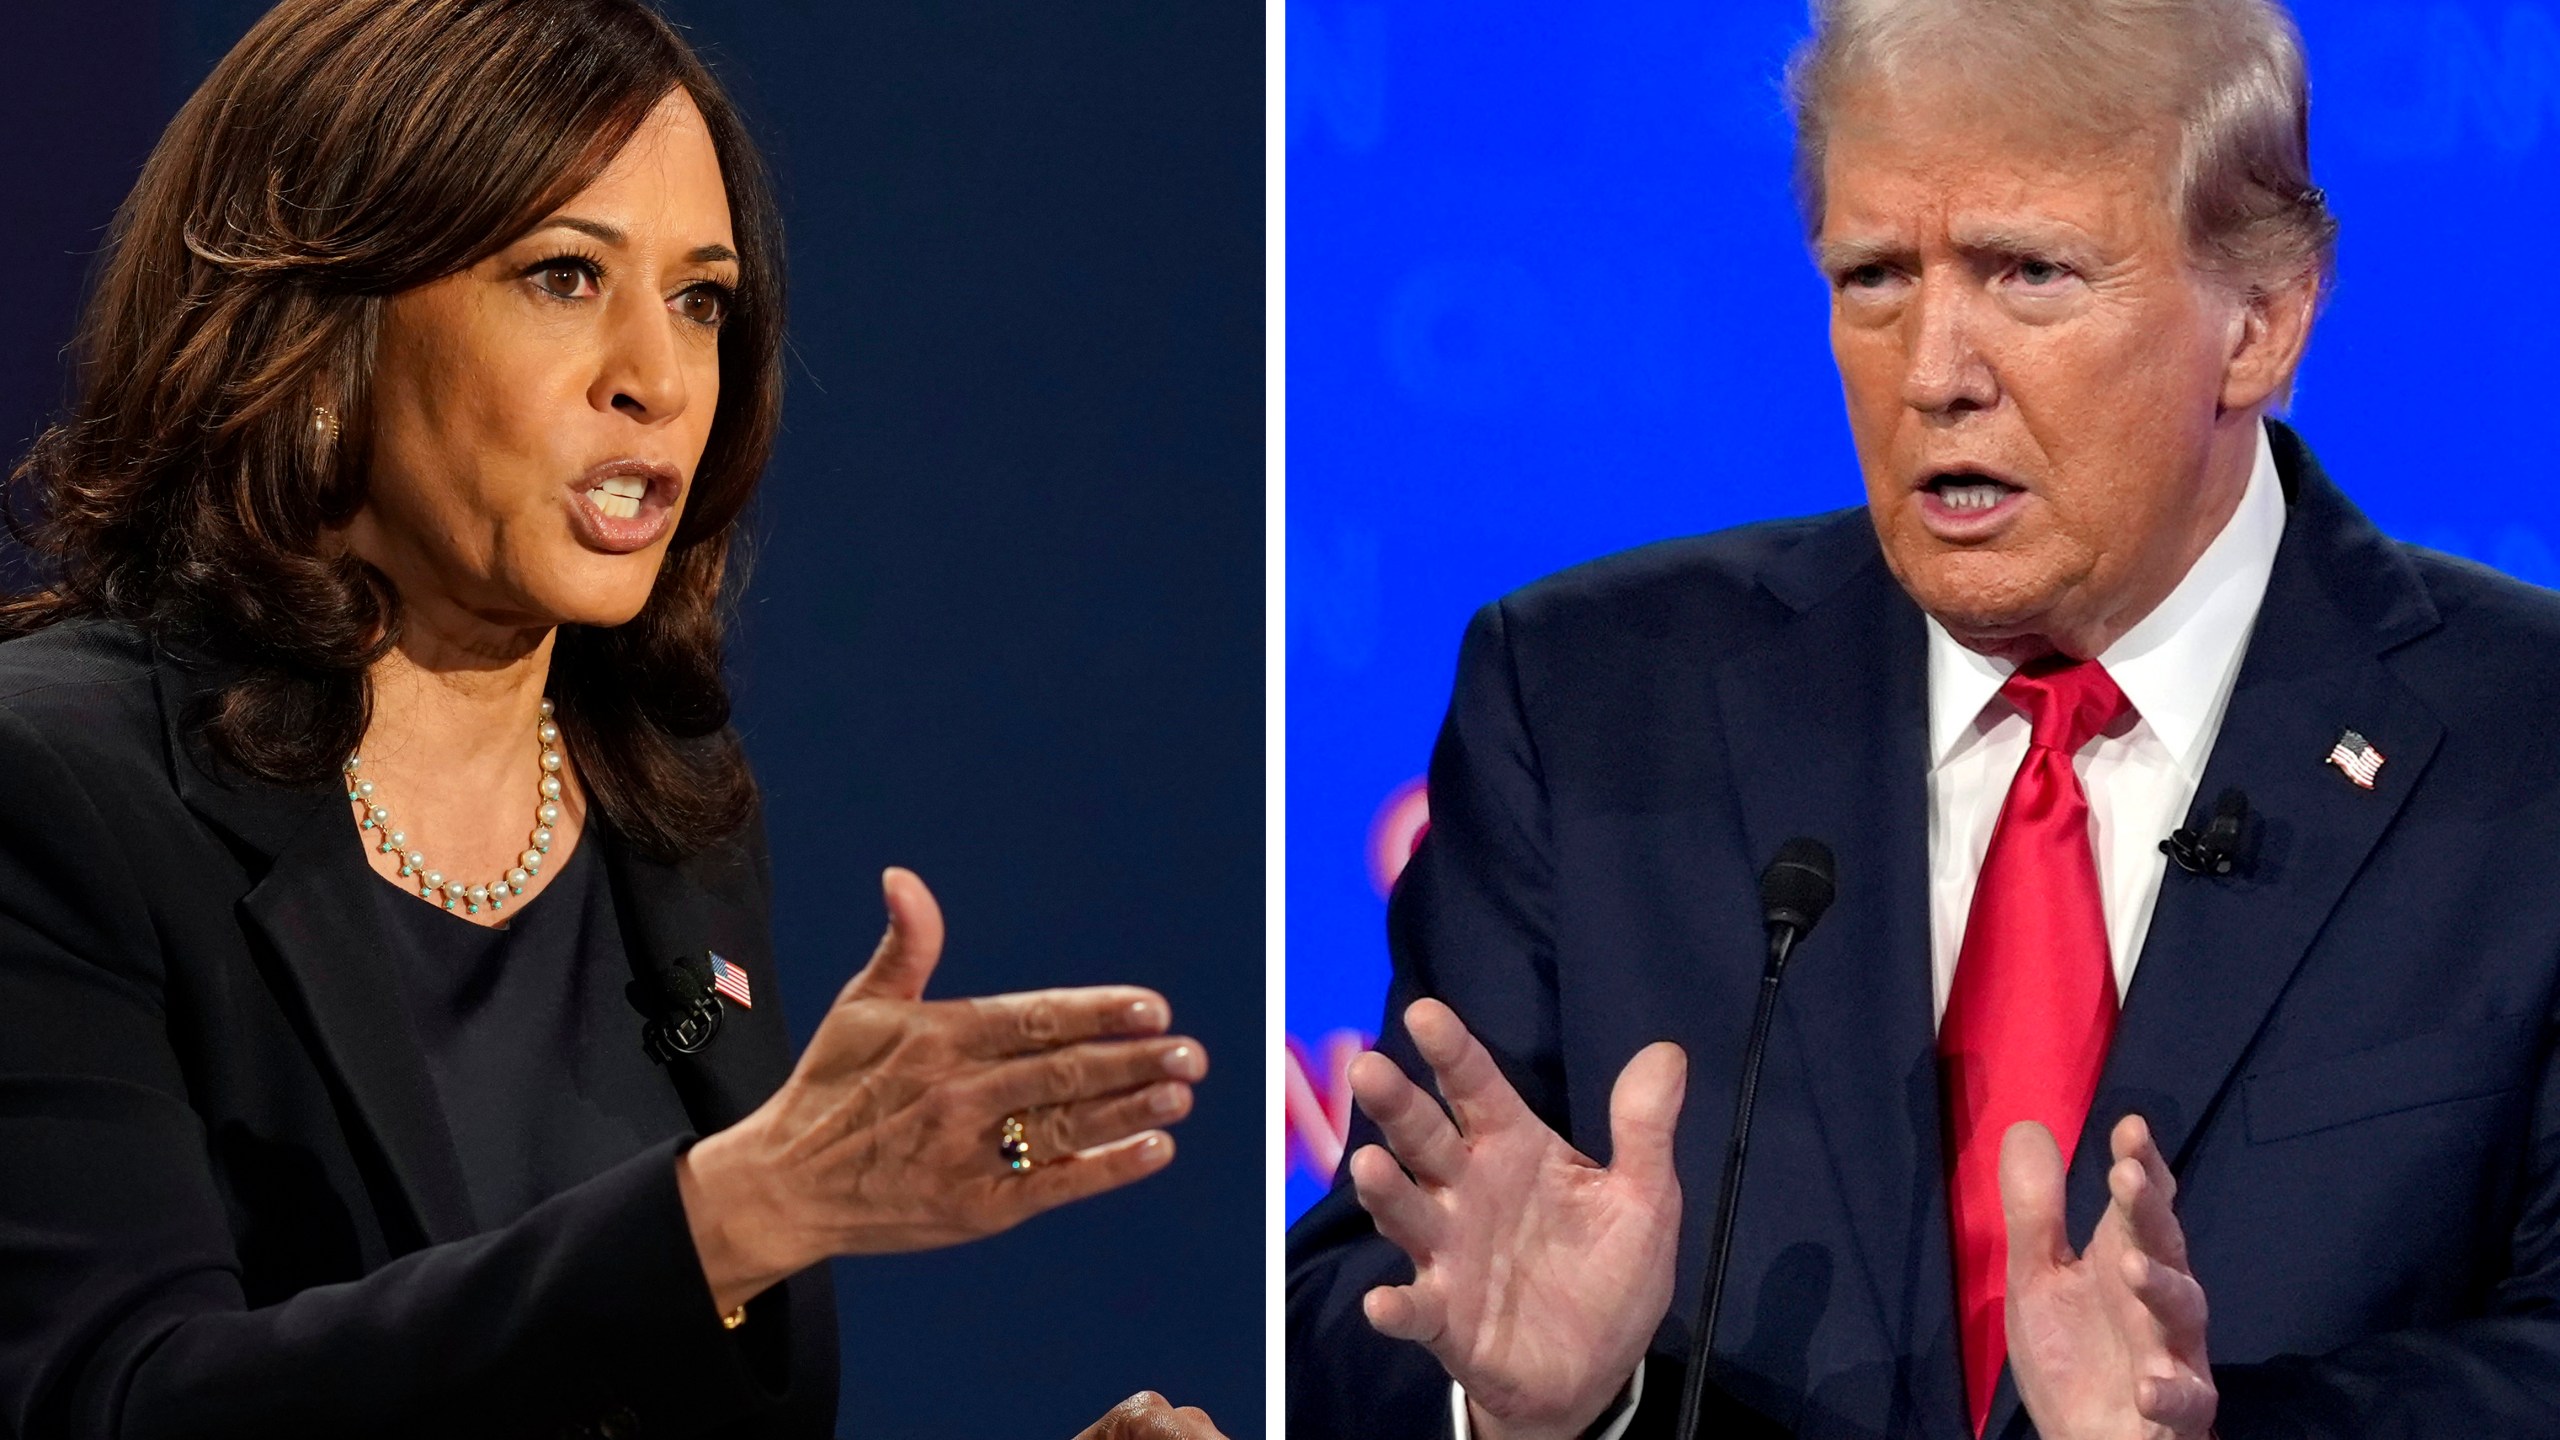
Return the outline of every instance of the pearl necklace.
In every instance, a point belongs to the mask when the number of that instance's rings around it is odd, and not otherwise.
[[[542,774],[535,823],[518,864],[499,879],[481,886],[447,878],[439,871],[429,869],[422,852],[411,846],[405,832],[391,829],[392,811],[375,801],[376,785],[360,776],[361,755],[350,755],[343,766],[348,782],[347,799],[364,808],[360,829],[380,832],[379,851],[399,856],[401,877],[419,877],[421,898],[476,915],[483,908],[500,911],[510,896],[521,896],[537,875],[554,841],[553,829],[560,815],[562,756],[556,748],[560,730],[552,720],[553,702],[543,699],[537,731]]]

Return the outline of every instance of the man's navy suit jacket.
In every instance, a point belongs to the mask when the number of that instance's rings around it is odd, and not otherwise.
[[[1671,1429],[1763,946],[1755,877],[1788,837],[1818,837],[1838,853],[1839,899],[1791,962],[1768,1054],[1719,1341],[1717,1432],[1965,1440],[1932,1009],[1923,616],[1890,575],[1862,510],[1653,546],[1564,573],[1487,607],[1470,626],[1429,780],[1433,820],[1389,911],[1395,967],[1381,1049],[1427,1082],[1399,1016],[1418,996],[1442,997],[1486,1043],[1533,1109],[1585,1152],[1606,1161],[1609,1088],[1638,1048],[1668,1038],[1692,1057],[1676,1147],[1685,1206],[1673,1307],[1653,1342],[1638,1435]],[[2072,1240],[2083,1244],[2104,1205],[2107,1131],[2126,1112],[2145,1115],[2173,1166],[2194,1267],[2209,1297],[2223,1437],[2560,1436],[2560,1090],[2550,1055],[2560,951],[2560,596],[2384,538],[2322,474],[2293,434],[2274,429],[2289,511],[2269,587],[2196,802],[2241,788],[2254,813],[2245,870],[2222,879],[2169,871],[2068,1182]],[[1365,1290],[1411,1276],[1341,1183],[1292,1230],[1288,1282],[1289,1432],[1301,1436],[1446,1434],[1448,1379],[1423,1348],[1377,1336],[1359,1311]],[[2361,789],[2323,758],[2350,727],[2386,756],[2373,789]],[[2015,1439],[2032,1431],[2005,1377],[1986,1433]]]

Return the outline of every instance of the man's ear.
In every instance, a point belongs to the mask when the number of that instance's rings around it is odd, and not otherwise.
[[[2259,410],[2288,395],[2307,343],[2319,292],[2319,276],[2312,272],[2280,286],[2246,293],[2239,300],[2231,328],[2220,401],[2224,412]]]

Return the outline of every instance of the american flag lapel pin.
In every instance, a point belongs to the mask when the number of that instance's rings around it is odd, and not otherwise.
[[[2374,790],[2379,770],[2386,758],[2357,730],[2351,728],[2343,731],[2326,758],[2326,763],[2336,766],[2346,778],[2362,789]]]
[[[751,988],[748,976],[743,967],[727,961],[715,952],[707,952],[715,991],[745,1008],[752,1009]]]

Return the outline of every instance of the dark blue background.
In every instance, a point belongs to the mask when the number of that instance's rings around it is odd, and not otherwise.
[[[787,429],[759,506],[760,555],[737,653],[739,720],[768,793],[785,987],[801,1035],[878,935],[880,866],[910,864],[936,886],[952,925],[940,994],[1122,980],[1159,986],[1216,1061],[1170,1173],[984,1243],[937,1254],[839,1263],[845,1358],[843,1434],[1066,1437],[1142,1386],[1209,1408],[1237,1440],[1262,1434],[1262,509],[1262,16],[1259,4],[843,4],[804,0],[677,0],[666,7],[710,54],[768,145],[785,200],[794,287]],[[213,0],[45,0],[10,4],[0,65],[0,276],[0,440],[14,456],[60,389],[77,288],[103,227],[163,122],[264,5]]]
[[[1777,83],[1784,56],[1806,29],[1804,0],[1626,0],[1584,7],[1522,0],[1288,0],[1288,1028],[1320,1066],[1328,1034],[1376,1028],[1386,974],[1381,899],[1363,852],[1378,806],[1424,768],[1467,614],[1539,574],[1648,540],[1857,503],[1862,498],[1827,345],[1825,291],[1809,264],[1787,186],[1790,134]],[[2312,343],[2293,417],[2336,478],[2388,530],[2559,584],[2560,508],[2548,467],[2554,334],[2545,241],[2560,220],[2560,19],[2549,2],[2301,0],[2314,87],[2314,166],[2343,224],[2339,286]],[[1291,1214],[1321,1190],[1292,1147]]]

